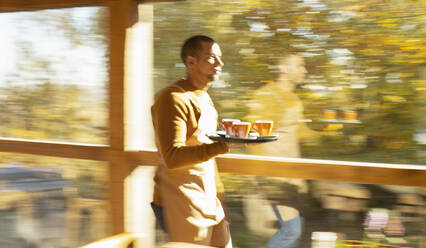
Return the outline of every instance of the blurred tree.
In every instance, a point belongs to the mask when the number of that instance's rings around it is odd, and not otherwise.
[[[23,12],[8,14],[8,23],[16,29],[13,37],[16,54],[16,58],[9,63],[16,63],[15,70],[8,73],[0,83],[0,136],[5,137],[70,142],[107,144],[107,99],[106,90],[108,86],[106,79],[100,76],[96,85],[76,80],[76,74],[88,67],[90,72],[85,77],[94,78],[89,74],[94,74],[100,71],[107,71],[107,21],[107,8],[75,8],[69,9]],[[0,166],[14,166],[9,162],[13,161],[22,166],[56,166],[64,168],[64,177],[71,179],[79,175],[79,171],[85,168],[96,180],[96,184],[104,185],[107,178],[105,165],[98,162],[63,159],[53,157],[24,155],[11,153],[5,153],[0,156]],[[86,51],[99,51],[100,59],[105,68],[100,68],[79,59],[80,64],[72,63],[76,58],[69,58],[81,52],[80,48]],[[104,193],[99,186],[96,190],[100,195]]]
[[[321,118],[323,108],[350,109],[357,110],[363,126],[355,130],[356,134],[370,137],[365,152],[373,155],[353,158],[357,160],[399,162],[415,161],[413,150],[418,148],[412,137],[418,127],[414,124],[419,120],[416,116],[418,105],[414,100],[420,83],[424,88],[425,84],[420,72],[425,65],[426,51],[424,16],[426,6],[423,1],[400,0],[339,1],[333,0],[301,1],[297,0],[283,1],[278,0],[237,2],[232,0],[212,1],[188,1],[181,3],[164,3],[155,6],[155,48],[156,90],[177,78],[184,76],[183,64],[179,63],[179,50],[184,38],[201,33],[214,37],[220,44],[223,51],[225,65],[222,77],[223,81],[210,90],[221,116],[241,118],[247,111],[246,103],[252,89],[260,87],[266,82],[274,79],[273,72],[275,59],[284,53],[293,52],[305,55],[309,76],[299,93],[305,101],[306,116],[313,118]],[[344,158],[332,152],[343,146],[348,139],[342,139],[337,143],[326,141],[313,149],[317,151],[305,149],[304,157],[328,158]],[[405,150],[395,158],[393,151]],[[412,82],[416,82],[415,88]]]

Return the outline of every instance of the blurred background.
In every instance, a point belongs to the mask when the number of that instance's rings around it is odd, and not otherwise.
[[[339,1],[331,0],[247,1],[217,0],[195,1],[194,0],[154,4],[154,87],[156,91],[186,74],[179,56],[182,42],[191,35],[204,34],[213,37],[221,46],[225,65],[221,79],[212,85],[210,93],[221,118],[247,119],[255,102],[255,93],[269,83],[276,81],[277,59],[283,54],[292,53],[304,58],[307,74],[294,90],[301,114],[296,121],[315,134],[299,140],[294,145],[300,150],[297,157],[320,159],[399,164],[425,165],[426,157],[426,5],[424,1],[400,0]],[[108,104],[108,9],[100,7],[77,8],[0,14],[0,133],[1,137],[98,144],[108,144]],[[232,230],[235,247],[263,247],[269,238],[251,226],[253,207],[244,196],[253,196],[260,201],[267,200],[266,207],[272,201],[298,210],[305,222],[299,247],[311,247],[312,233],[316,231],[334,232],[354,240],[376,240],[412,247],[421,247],[426,236],[425,213],[425,190],[421,188],[354,184],[256,177],[223,174],[227,201],[232,214]],[[0,236],[0,247],[72,247],[107,236],[107,163],[79,160],[1,153],[0,158]],[[371,231],[368,224],[371,216],[393,223],[394,232],[385,232],[387,224]],[[158,230],[158,243],[165,242],[165,235]],[[238,149],[234,153],[254,154],[252,150]],[[267,111],[272,113],[281,112],[282,105]],[[350,111],[356,114],[350,118],[344,114]]]

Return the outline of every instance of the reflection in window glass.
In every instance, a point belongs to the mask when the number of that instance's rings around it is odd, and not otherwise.
[[[425,3],[420,1],[337,1],[325,0],[315,1],[281,0],[261,1],[215,1],[211,0],[156,4],[154,16],[155,74],[156,90],[185,75],[184,67],[179,58],[180,47],[186,37],[197,34],[204,34],[214,37],[221,46],[225,65],[221,80],[212,85],[210,91],[221,118],[234,118],[252,121],[258,119],[273,120],[275,125],[273,132],[281,135],[280,141],[274,144],[258,146],[255,150],[235,150],[239,152],[278,156],[357,161],[414,164],[425,164],[426,86],[425,56],[426,51],[423,20]]]
[[[224,180],[228,190],[226,197],[227,206],[231,211],[232,222],[231,227],[234,245],[238,247],[336,247],[350,247],[342,245],[350,240],[369,244],[373,247],[372,243],[391,244],[395,247],[423,247],[425,234],[424,226],[426,222],[425,215],[425,192],[422,188],[413,187],[343,183],[324,181],[310,181],[295,179],[246,176],[235,176],[227,175]],[[274,211],[274,205],[278,211],[281,221]],[[296,246],[283,246],[291,244]]]
[[[85,160],[63,159],[39,156],[31,156],[3,153],[0,159],[0,247],[76,247],[110,235],[108,228],[110,226],[106,184],[108,179],[106,163]]]
[[[28,12],[0,13],[0,27],[2,31],[0,42],[0,91],[1,104],[0,111],[0,136],[18,138],[95,143],[107,143],[107,103],[107,40],[106,36],[107,14],[106,8],[95,8],[91,7]]]

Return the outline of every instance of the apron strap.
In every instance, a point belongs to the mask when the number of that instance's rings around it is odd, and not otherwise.
[[[283,220],[276,205],[272,205],[272,207],[276,216],[280,222],[281,224],[283,221]]]

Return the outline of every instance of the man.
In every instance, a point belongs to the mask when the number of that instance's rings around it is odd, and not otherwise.
[[[231,143],[212,142],[205,134],[215,132],[217,127],[217,113],[207,90],[212,82],[218,79],[223,67],[221,48],[213,39],[207,36],[197,35],[186,40],[181,50],[181,58],[186,67],[187,76],[172,83],[156,94],[155,101],[152,107],[152,116],[156,139],[156,143],[161,159],[155,178],[155,183],[153,209],[161,214],[159,206],[163,206],[166,228],[171,242],[183,242],[220,247],[232,247],[229,228],[221,202],[218,198],[217,187],[222,188],[214,159],[217,155],[227,153],[230,147],[239,146]]]
[[[277,74],[275,82],[272,82],[255,91],[253,95],[253,100],[250,104],[250,111],[247,119],[254,120],[270,120],[274,121],[273,133],[281,135],[277,142],[266,143],[258,146],[254,149],[247,148],[250,154],[269,156],[292,157],[296,158],[300,157],[299,144],[299,139],[310,138],[319,138],[318,132],[309,129],[303,121],[303,104],[295,92],[296,86],[304,81],[307,72],[303,58],[295,54],[289,54],[281,56],[277,61]],[[293,248],[298,246],[298,241],[302,233],[302,223],[298,209],[297,200],[293,197],[299,193],[307,193],[307,185],[303,179],[274,178],[274,182],[280,186],[281,198],[286,202],[288,206],[280,205],[273,205],[267,200],[256,194],[252,195],[246,195],[244,201],[244,207],[248,221],[250,230],[262,236],[270,238],[265,247],[272,248],[278,247],[285,248]],[[277,220],[281,228],[277,230],[275,226],[270,224]],[[269,187],[272,182],[268,180]],[[262,219],[263,223],[258,222]]]
[[[254,120],[265,119],[274,121],[274,127],[273,132],[280,135],[280,139],[276,142],[268,143],[261,145],[255,149],[251,149],[251,154],[270,156],[293,157],[295,158],[300,157],[299,140],[319,138],[319,133],[310,129],[303,121],[303,103],[295,92],[296,86],[304,81],[307,72],[304,60],[301,56],[294,54],[288,54],[278,59],[277,72],[278,73],[276,81],[263,86],[254,93],[249,116],[248,118]],[[271,111],[263,111],[267,109]]]

